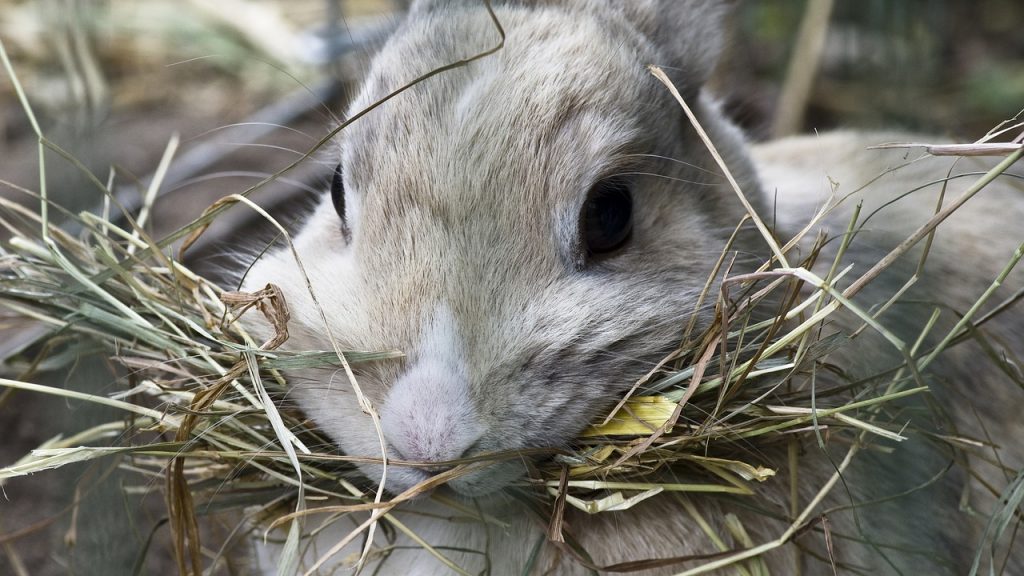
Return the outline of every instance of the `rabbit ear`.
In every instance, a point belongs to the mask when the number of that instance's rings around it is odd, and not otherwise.
[[[734,2],[730,0],[629,0],[612,2],[624,12],[628,20],[660,50],[666,61],[652,63],[680,70],[686,77],[687,88],[698,88],[707,80],[715,66],[722,51],[725,36],[724,19]]]
[[[650,62],[679,71],[685,75],[685,89],[698,89],[707,79],[716,64],[722,48],[725,34],[723,20],[737,0],[491,0],[492,6],[527,7],[552,7],[568,10],[586,11],[599,17],[624,17],[659,50],[664,61]],[[411,0],[409,10],[413,13],[452,8],[482,7],[484,0]]]

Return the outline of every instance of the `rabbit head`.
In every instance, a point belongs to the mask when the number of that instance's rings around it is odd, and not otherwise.
[[[741,136],[701,89],[720,51],[724,3],[701,0],[579,1],[494,2],[494,12],[506,35],[503,47],[493,54],[433,76],[389,100],[341,132],[339,164],[332,188],[294,240],[309,280],[308,286],[289,250],[268,253],[253,266],[244,284],[254,290],[270,282],[282,288],[292,312],[290,349],[330,349],[329,336],[343,349],[403,351],[405,360],[359,366],[356,376],[365,395],[381,413],[384,440],[391,459],[437,462],[487,453],[567,445],[588,423],[607,412],[625,390],[677,344],[688,317],[696,312],[697,298],[743,209],[669,92],[647,71],[646,64],[664,65],[748,193],[756,196],[755,178]],[[415,2],[408,17],[374,59],[350,113],[356,113],[422,74],[496,46],[500,36],[483,1]],[[380,456],[381,443],[371,418],[361,410],[349,381],[341,371],[312,370],[293,375],[291,396],[347,455]],[[514,481],[524,471],[523,462],[511,458],[452,481],[451,488],[464,495],[488,494]],[[401,492],[436,470],[389,466],[388,489]],[[379,467],[365,465],[364,472],[375,478]]]

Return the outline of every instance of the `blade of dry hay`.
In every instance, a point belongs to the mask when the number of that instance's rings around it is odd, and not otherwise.
[[[576,508],[590,514],[628,510],[639,503],[665,491],[663,486],[655,486],[630,497],[626,498],[620,490],[596,500],[587,500],[566,494],[566,502]],[[548,492],[553,498],[558,496],[558,486],[548,486]]]

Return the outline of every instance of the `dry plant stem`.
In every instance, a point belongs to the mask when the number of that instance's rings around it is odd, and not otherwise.
[[[901,299],[906,291],[916,284],[923,274],[937,230],[933,229],[927,236],[916,268],[913,275],[885,302],[878,309],[873,317],[878,318],[883,314],[894,304]],[[942,180],[940,191],[937,198],[934,213],[940,212],[945,201],[949,183],[958,160],[952,162],[946,173],[946,178]],[[866,323],[852,333],[850,339],[856,338],[867,327]],[[898,200],[901,196],[883,205],[883,207]],[[881,209],[877,208],[868,219]]]
[[[853,197],[867,189],[881,179],[886,176],[925,159],[928,155],[923,155],[914,159],[886,169],[841,197],[836,198],[835,194],[837,185],[833,182],[832,194],[829,199],[810,220],[807,225],[782,246],[782,252],[787,253],[798,244],[807,233],[816,226],[830,213],[848,199]],[[900,195],[900,197],[929,187],[940,183],[944,185],[951,179],[947,177],[920,185]],[[959,173],[956,178],[972,176],[983,176],[987,173]],[[765,262],[758,271],[763,271],[768,269],[770,262]],[[869,215],[861,224],[865,223],[872,217]]]
[[[315,514],[326,514],[361,512],[380,510],[389,510],[397,505],[420,496],[447,482],[487,465],[484,461],[476,463],[461,465],[429,477],[386,502],[379,502],[345,505],[329,505],[286,514],[274,520],[269,527],[271,529],[297,517],[308,516]],[[363,493],[352,486],[349,490],[352,496],[360,497]]]
[[[686,575],[703,573],[757,556],[784,544],[803,523],[817,505],[832,488],[856,453],[858,445],[854,444],[832,477],[786,531],[776,540],[744,551],[720,560],[680,573]],[[855,312],[893,343],[897,348],[906,353],[903,343],[890,334],[863,312],[859,310],[842,295],[838,294],[822,280],[802,269],[789,269],[751,275],[749,277],[770,277],[778,275],[793,275],[824,291],[828,291],[834,300],[817,313],[812,315],[804,324],[814,325],[823,318],[825,311],[830,312],[841,303]],[[919,392],[927,388],[919,388],[895,393],[890,396],[896,397]],[[779,347],[782,343],[777,343],[764,352],[766,356],[771,356],[770,349]],[[733,278],[735,282],[741,278]],[[783,427],[793,424],[787,423]],[[780,428],[777,426],[768,428]]]
[[[888,392],[882,396],[852,403],[837,408],[819,408],[814,411],[814,415],[818,417],[827,417],[862,408],[867,408],[913,395],[925,392],[930,390],[925,386],[898,391]],[[802,411],[805,415],[780,423],[730,435],[730,438],[737,439],[750,438],[782,430],[813,421],[812,415]]]
[[[349,363],[332,333],[329,322],[317,297],[298,253],[287,230],[260,207],[244,196],[236,194],[227,196],[213,205],[207,212],[211,212],[226,204],[241,203],[255,211],[276,227],[284,239],[303,278],[308,292],[318,312],[328,339],[349,380],[361,408],[371,419],[377,432],[383,465],[382,476],[373,502],[378,503],[382,502],[387,476],[387,452],[379,417],[375,409],[363,393],[361,387],[356,379]],[[373,511],[366,544],[359,562],[361,566],[371,548],[376,527],[377,511]],[[299,532],[298,517],[290,532],[288,542],[296,545]],[[186,249],[191,242],[199,237],[194,233],[181,248]],[[300,468],[293,452],[289,454],[297,471]],[[302,507],[304,500],[301,496],[302,488],[300,479],[300,497],[296,505]],[[195,231],[201,233],[207,226],[202,226]],[[287,438],[280,438],[283,444],[289,443]],[[250,374],[254,373],[258,376],[258,372],[250,367]]]
[[[1020,518],[1017,510],[1024,499],[1024,471],[1022,469],[999,496],[1000,508],[997,513],[990,516],[970,570],[968,576],[975,576],[980,570],[983,557],[988,556],[990,563],[990,573],[994,572],[994,567],[997,563],[996,558],[997,544],[1010,524],[1014,523],[1014,538],[1020,525]],[[1003,562],[1004,566],[1000,573],[1001,575],[1005,570],[1005,564],[1009,561],[1008,550]],[[991,542],[989,552],[985,555],[986,543]]]
[[[938,345],[924,358],[918,363],[918,370],[924,370],[949,344],[952,340],[968,330],[971,320],[981,307],[1002,284],[1015,267],[1024,257],[1024,242],[1014,252],[1010,260],[997,277],[971,307],[968,311],[964,313],[956,325],[952,328]]]
[[[1024,127],[1024,122],[1018,121],[1024,111],[1024,109],[1013,118],[1004,121],[987,133],[986,136],[978,140],[978,144],[988,142],[1004,134]],[[1020,143],[1024,142],[1024,131],[1012,140],[1013,143]]]
[[[795,518],[799,512],[799,485],[800,476],[799,472],[800,468],[799,461],[799,444],[798,440],[795,436],[791,436],[788,442],[787,451],[787,459],[790,479],[789,510],[789,514],[791,518]],[[794,547],[793,550],[795,560],[794,565],[798,576],[802,571],[802,552],[799,547]]]
[[[565,538],[563,532],[563,524],[568,484],[569,470],[568,466],[563,465],[561,470],[559,479],[555,484],[557,489],[555,502],[553,507],[554,511],[548,526],[547,537],[549,541],[557,543],[565,543]]]
[[[60,252],[52,238],[60,238],[58,231],[54,229],[50,244],[51,251],[47,254],[38,254],[52,264],[59,266],[59,270],[66,273],[74,278],[103,300],[113,304],[117,310],[122,310],[123,304],[113,296],[85,278],[84,274],[76,270],[69,260]],[[194,522],[189,521],[194,516],[191,512],[189,503],[183,499],[179,500],[181,507],[176,506],[172,499],[170,503],[171,518],[180,520],[187,528],[177,533],[183,536],[185,532],[193,542],[197,533]],[[136,412],[141,408],[129,404],[86,395],[81,395],[79,399],[120,408]],[[136,295],[141,298],[145,306],[165,322],[176,332],[176,336],[183,340],[187,339],[183,333],[158,310],[136,290]],[[134,326],[139,327],[144,331],[155,331],[155,336],[160,334],[152,325],[137,315],[129,308],[129,314],[123,315],[134,322]],[[198,569],[198,550],[194,550],[193,561],[190,565],[195,573]],[[178,429],[178,434],[182,434],[182,428],[185,421],[190,420],[187,416],[184,420],[175,420],[174,424]],[[130,235],[129,240],[129,246],[136,246],[140,244],[138,235]],[[59,241],[67,247],[74,249],[77,245],[66,238]],[[187,489],[174,483],[170,485],[173,492],[180,494],[182,489]],[[159,422],[164,420],[163,414],[155,412],[149,415]],[[190,325],[200,333],[210,337],[201,327],[187,321]],[[157,349],[169,349],[163,342],[155,341]],[[179,559],[179,572],[185,572],[183,559]],[[220,368],[211,358],[205,357],[211,366]],[[130,286],[142,287],[134,284],[134,279],[128,280]],[[44,231],[48,229],[46,222],[42,222]],[[60,458],[58,453],[54,458]],[[119,304],[112,303],[117,300]],[[166,419],[171,420],[170,415]],[[178,351],[178,355],[182,354]]]
[[[783,324],[777,320],[779,316],[785,316],[785,310],[791,310],[794,303],[798,297],[798,287],[795,282],[790,288],[790,294],[783,299],[783,311],[770,322],[762,342],[757,348],[751,358],[745,362],[743,368],[737,367],[738,357],[734,358],[732,365],[728,370],[723,366],[721,371],[722,385],[720,389],[719,399],[712,416],[717,415],[720,411],[724,401],[732,398],[737,393],[736,388],[726,397],[728,383],[733,380],[739,385],[752,375],[758,362],[765,357],[765,351]],[[746,301],[741,309],[761,299],[783,282],[781,276]],[[722,302],[727,300],[726,294],[730,283],[728,280],[722,283]],[[768,390],[759,397],[751,402],[758,403],[772,391]],[[728,332],[729,319],[723,314],[723,326]],[[725,358],[728,352],[724,339],[721,358]],[[739,329],[742,335],[747,328],[746,322],[749,317],[744,317],[744,328]],[[710,419],[702,426],[702,430],[710,425]],[[736,374],[733,378],[726,378],[725,374]]]
[[[846,292],[840,294],[833,286],[829,285],[813,274],[805,269],[798,268],[796,269],[779,269],[774,272],[786,274],[791,274],[812,285],[820,288],[829,292],[834,301],[838,303],[855,314],[890,342],[903,356],[914,375],[915,381],[922,382],[915,365],[903,341],[883,326],[871,315],[852,302]]]
[[[658,362],[653,368],[640,378],[609,412],[601,423],[602,426],[607,425],[639,388],[645,384],[668,363],[681,357],[689,348],[689,338],[696,323],[698,312],[703,305],[715,279],[718,275],[725,260],[727,252],[733,244],[743,225],[749,217],[745,215],[734,229],[733,233],[719,257],[704,286],[698,298],[683,335],[681,347]]]
[[[978,144],[987,143],[1009,132],[1024,128],[1024,122],[1016,121],[1021,117],[1019,112],[1018,116],[1010,120],[1006,120],[998,126],[989,131],[985,136],[977,141]],[[1024,144],[1024,130],[1011,140],[1010,144]]]
[[[631,458],[645,451],[659,438],[675,425],[682,412],[683,407],[696,391],[699,385],[708,364],[714,355],[720,336],[716,336],[714,341],[705,348],[701,358],[697,362],[690,383],[678,401],[671,415],[665,423],[652,432],[644,441],[637,444],[623,454],[612,466],[619,466]]]
[[[812,326],[820,322],[839,307],[841,302],[837,299],[832,301],[777,341],[766,348],[760,356],[765,357],[772,357],[791,344],[796,339],[800,337]],[[829,291],[835,296],[835,291],[830,286],[826,286],[822,280],[803,269],[783,269],[774,270],[770,272],[759,272],[735,276],[728,279],[727,282],[736,283],[759,279],[789,276],[795,276],[811,284],[821,290]],[[734,376],[750,367],[752,361],[748,360],[736,368],[730,376]],[[853,311],[858,312],[856,308],[847,302],[845,302]],[[893,336],[889,341],[893,341]]]
[[[42,199],[40,205],[40,214],[44,224],[48,219],[47,204],[46,199],[44,146],[43,142],[44,138],[41,130],[27,97],[10,61],[2,39],[0,39],[0,58],[12,83],[22,107],[38,140],[38,157],[40,176],[40,192]],[[41,232],[46,239],[47,229],[45,223]]]
[[[963,193],[954,201],[944,208],[888,254],[863,275],[842,292],[843,297],[849,298],[856,294],[899,258],[925,237],[956,210],[1020,159],[1024,154],[1024,147],[1010,155],[990,170]]]
[[[454,572],[464,576],[468,576],[468,573],[406,526],[392,515],[384,513],[382,518],[404,534]],[[272,523],[271,527],[285,521],[298,514],[307,515],[318,513],[348,513],[354,511],[381,509],[392,505],[388,503],[376,503],[375,504],[335,507],[323,507],[312,509],[306,509],[299,513],[287,515],[276,520]],[[363,497],[363,492],[347,482],[342,481],[343,486],[350,495],[356,497]],[[362,531],[365,527],[357,527],[351,534],[356,535]],[[490,517],[489,521],[500,526],[500,522]]]
[[[863,205],[858,203],[855,208],[843,237],[842,241],[830,268],[823,280],[827,285],[834,285],[843,258],[853,238],[853,234]],[[801,340],[794,358],[794,364],[800,365],[806,351],[810,335],[809,330]],[[826,291],[821,290],[812,315],[820,311],[822,307],[826,302],[827,298]]]
[[[700,310],[703,306],[707,296],[711,291],[714,281],[720,274],[728,252],[730,251],[742,229],[750,216],[745,214],[734,228],[733,232],[724,247],[709,275],[700,293],[692,311],[683,334],[681,348],[687,348],[692,345],[690,338],[695,327]],[[732,261],[727,269],[731,269],[732,264],[735,262],[735,253]]]
[[[840,265],[841,261],[853,239],[854,231],[862,209],[862,203],[858,203],[853,212],[839,248],[828,272],[824,279],[825,283],[833,286],[836,279],[837,269]],[[824,449],[824,438],[822,438],[821,431],[817,417],[817,398],[814,373],[812,373],[811,386],[811,396],[810,403],[813,416],[812,424],[819,448]],[[812,331],[808,330],[801,339],[794,357],[794,365],[802,364],[810,336]],[[819,312],[827,300],[825,291],[821,289],[821,296],[817,301],[813,314]],[[824,320],[819,328],[818,334],[824,327]]]
[[[721,552],[729,552],[729,547],[711,526],[688,497],[680,496],[677,499],[711,541],[714,546]],[[742,573],[746,572],[742,565],[736,568]]]
[[[731,486],[725,486],[713,484],[658,483],[626,482],[600,481],[593,480],[567,480],[563,486],[567,488],[579,488],[587,490],[656,490],[668,492],[709,493],[726,493],[748,495],[754,494],[751,489],[741,484],[735,484]],[[545,482],[546,487],[562,490],[563,485],[560,479]],[[727,479],[731,482],[735,481],[731,478]]]
[[[260,377],[257,359],[251,351],[245,351],[243,355],[250,379],[263,404],[274,431],[286,452],[294,470],[298,484],[298,490],[296,508],[301,510],[305,505],[305,483],[303,482],[302,469],[295,452],[296,445],[306,453],[310,452],[286,427],[280,415],[265,388]],[[294,522],[290,528],[284,551],[279,564],[279,575],[286,569],[291,570],[298,562],[298,541],[301,531],[301,526],[299,522]]]
[[[846,471],[855,454],[859,451],[859,445],[854,444],[847,453],[825,485],[819,490],[800,514],[782,534],[777,539],[742,551],[724,558],[678,573],[676,576],[693,576],[710,572],[750,558],[754,558],[780,547],[787,543],[792,536],[804,525],[809,517]]]
[[[180,419],[165,413],[133,404],[108,398],[60,388],[0,378],[0,386],[64,397],[71,399],[80,400],[115,408],[151,418],[156,422],[165,423],[174,428],[180,426]]]
[[[909,364],[909,370],[924,370],[947,345],[966,328],[972,317],[1002,283],[1024,256],[1024,242],[1014,252],[1013,256],[997,277],[941,342],[934,348],[930,354],[917,363]],[[939,312],[937,309],[910,350],[911,357],[916,353],[924,339],[938,317]],[[1004,495],[1001,501],[1011,501],[1007,498],[1016,498],[1015,502],[1019,503],[1024,498],[1024,494],[1021,490],[1024,485],[1018,481],[1018,485],[1010,488],[1016,494],[1008,497]],[[977,573],[984,548],[984,539],[980,546],[970,573]],[[887,389],[887,393],[902,394],[902,392],[894,392],[899,386],[899,378],[894,378]],[[991,517],[989,523],[986,527],[986,535],[991,531],[996,524],[998,514]],[[868,430],[861,433],[861,441],[866,436]],[[879,407],[875,406],[872,411],[877,412]],[[993,542],[999,539],[997,535]],[[903,392],[913,392],[909,390]]]
[[[3,548],[4,552],[8,559],[12,573],[16,576],[31,576],[17,551],[13,545],[9,543],[4,543]]]
[[[447,482],[451,479],[465,473],[465,468],[457,467],[429,478],[404,492],[387,502],[375,503],[378,507],[374,509],[369,518],[363,522],[337,543],[317,560],[303,576],[312,576],[331,558],[342,550],[360,534],[365,531],[382,516],[388,513],[400,503],[416,496],[424,491],[429,490]],[[448,566],[454,569],[460,574],[469,575],[464,571],[457,568],[453,563]],[[325,507],[325,511],[335,511],[335,507]],[[278,520],[277,523],[286,520],[287,516]]]
[[[707,148],[726,177],[747,213],[755,224],[767,244],[782,266],[790,267],[783,252],[773,236],[748,200],[715,146],[701,125],[692,111],[671,81],[660,67],[652,65],[648,67],[651,73],[668,88],[681,107]]]
[[[156,170],[144,196],[140,211],[136,221],[137,226],[132,233],[133,238],[138,239],[141,231],[146,225],[159,189],[169,167],[180,140],[179,136],[176,132],[170,138]],[[136,244],[131,242],[128,247],[128,256],[134,255]],[[105,200],[110,196],[104,195]]]
[[[185,460],[179,456],[171,460],[166,473],[166,500],[170,525],[174,543],[175,559],[178,565],[178,571],[183,576],[189,574],[196,576],[202,575],[200,555],[200,541],[198,523],[194,508],[194,501],[186,479],[184,470]],[[190,435],[196,419],[196,413],[189,413],[183,418],[182,425],[176,432],[175,437],[176,442],[185,442]],[[207,404],[217,397],[225,386],[220,385],[206,390],[214,392],[205,395],[197,394],[192,407],[197,412],[205,408]],[[226,380],[221,381],[226,385]]]
[[[798,33],[796,42],[788,66],[785,80],[775,113],[775,119],[772,129],[773,136],[779,138],[797,133],[801,128],[804,116],[823,53],[834,4],[834,0],[809,0]]]
[[[992,143],[982,142],[967,144],[938,144],[916,143],[885,143],[869,147],[869,149],[891,149],[924,148],[927,153],[933,156],[952,156],[965,157],[1006,156],[1024,148],[1024,144],[1016,143]]]

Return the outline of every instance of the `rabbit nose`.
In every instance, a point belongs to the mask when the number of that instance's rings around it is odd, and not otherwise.
[[[465,377],[444,363],[426,360],[417,363],[398,378],[389,393],[381,412],[381,423],[385,438],[400,459],[419,462],[442,462],[460,458],[483,436],[485,429],[472,402]],[[442,465],[426,470],[435,473],[452,468]]]
[[[418,466],[415,468],[433,475],[452,469],[455,465],[446,462],[462,457],[477,440],[479,436],[464,435],[450,429],[440,430],[425,428],[406,427],[397,433],[385,433],[386,440],[393,451],[396,459],[420,463],[437,463],[437,466]]]

